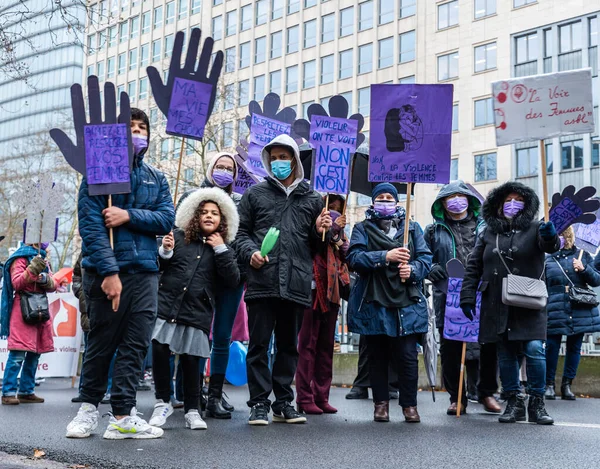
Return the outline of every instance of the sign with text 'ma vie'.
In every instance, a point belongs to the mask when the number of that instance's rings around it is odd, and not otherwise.
[[[314,190],[319,192],[346,195],[350,190],[350,181],[351,159],[356,150],[358,127],[358,121],[351,119],[346,119],[317,115],[313,115],[311,119],[309,144],[315,149],[311,182]]]
[[[368,181],[375,182],[428,183],[447,184],[450,180],[453,84],[431,85],[394,84],[394,85],[371,85],[370,145]]]
[[[196,140],[202,140],[207,120],[213,85],[207,83],[184,79],[185,78],[175,77],[167,118],[166,134],[190,138]]]
[[[592,91],[592,69],[579,70],[532,76],[494,82],[492,86],[497,146],[545,139],[560,136],[595,132]]]

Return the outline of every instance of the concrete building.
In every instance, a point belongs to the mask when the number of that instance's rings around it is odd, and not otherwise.
[[[249,100],[261,101],[270,90],[281,95],[283,106],[293,106],[301,117],[313,101],[326,105],[331,95],[342,94],[350,101],[351,112],[361,112],[366,118],[365,130],[368,135],[371,83],[454,83],[452,175],[472,183],[484,196],[496,183],[515,178],[535,187],[542,186],[537,179],[539,157],[534,145],[496,147],[491,96],[491,82],[508,77],[590,66],[594,67],[595,93],[598,89],[598,5],[582,0],[448,0],[204,0],[151,0],[123,2],[104,0],[91,7],[109,13],[98,25],[91,25],[89,39],[94,53],[86,57],[86,72],[114,82],[128,92],[137,106],[150,111],[154,122],[161,123],[150,94],[145,68],[149,63],[166,70],[175,32],[198,26],[215,38],[215,49],[224,50],[223,95],[212,119],[221,126],[216,141],[206,143],[201,152],[234,147],[239,137],[248,134],[243,121]],[[548,141],[550,192],[569,183],[581,184],[598,183],[598,145],[588,136]],[[414,217],[424,225],[431,220],[429,210],[439,186],[420,184],[415,190]],[[162,137],[153,150],[165,167],[177,158],[180,142]],[[201,178],[197,144],[188,148],[185,180],[192,181]],[[362,218],[362,208],[370,199],[352,196],[351,220]]]

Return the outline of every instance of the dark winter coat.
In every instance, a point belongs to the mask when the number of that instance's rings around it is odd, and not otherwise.
[[[536,219],[539,208],[539,199],[533,190],[517,182],[508,182],[491,191],[483,206],[483,217],[487,225],[479,236],[473,253],[467,265],[461,293],[461,305],[468,304],[475,305],[477,289],[482,291],[479,343],[490,343],[499,341],[506,334],[510,341],[546,340],[547,317],[546,309],[534,310],[507,306],[502,303],[502,279],[509,275],[496,250],[496,237],[498,236],[500,250],[513,274],[543,280],[545,253],[552,253],[558,251],[560,244],[558,235],[549,241],[542,239],[539,233],[540,222]],[[525,208],[511,221],[499,214],[507,195],[514,192],[521,195],[525,201]]]
[[[372,272],[377,269],[393,268],[386,265],[386,257],[387,251],[367,251],[368,237],[365,227],[365,223],[372,223],[367,220],[354,226],[352,233],[347,259],[349,268],[355,272],[358,278],[351,291],[348,309],[349,331],[363,335],[385,335],[393,337],[397,337],[428,332],[428,310],[426,300],[422,288],[422,283],[428,274],[431,266],[431,253],[423,238],[423,231],[417,223],[410,222],[409,229],[414,252],[413,259],[410,263],[412,270],[412,276],[406,281],[413,286],[419,297],[418,301],[404,308],[387,308],[375,302],[364,301],[365,293]],[[402,220],[394,239],[402,237],[404,233],[404,220]]]
[[[579,255],[579,250],[575,248],[561,250],[546,257],[546,280],[549,296],[547,308],[548,314],[548,335],[574,335],[584,333],[600,332],[600,315],[597,307],[572,306],[566,289],[572,285],[556,263],[559,262],[568,277],[575,286],[584,288],[600,286],[600,273],[593,267],[593,257],[585,251],[581,261],[586,269],[581,272],[575,272],[573,266],[573,258],[577,259]]]
[[[431,209],[434,222],[426,227],[424,234],[424,238],[432,254],[432,269],[436,264],[445,267],[449,260],[460,257],[457,252],[457,245],[464,246],[466,251],[471,252],[474,248],[477,235],[482,229],[484,225],[483,219],[480,217],[481,203],[463,181],[457,181],[446,185],[441,189]],[[442,199],[454,194],[461,194],[469,197],[469,219],[465,221],[458,221],[450,220],[446,217]],[[433,286],[433,306],[436,317],[436,324],[438,328],[443,328],[445,314],[446,294]],[[474,229],[461,239],[457,240],[450,224],[467,224]],[[463,262],[466,268],[467,262]]]
[[[166,260],[162,254],[160,260],[162,274],[159,285],[158,302],[158,317],[167,321],[197,328],[209,334],[215,306],[215,295],[218,287],[232,288],[238,285],[240,276],[234,250],[229,245],[225,252],[216,254],[213,248],[202,240],[191,241],[188,245],[185,241],[185,229],[192,218],[196,208],[201,201],[209,200],[215,202],[219,206],[222,218],[226,218],[228,225],[228,237],[224,242],[231,242],[237,230],[238,220],[235,205],[224,191],[214,188],[195,191],[180,206],[177,213],[177,225],[183,227],[174,231],[175,246],[171,257]]]
[[[104,276],[120,273],[158,272],[157,247],[156,236],[168,234],[173,226],[175,215],[172,198],[166,178],[160,171],[144,163],[141,157],[137,155],[131,175],[131,193],[111,196],[113,205],[128,211],[130,218],[129,222],[114,229],[114,251],[110,246],[109,231],[105,226],[102,211],[108,207],[108,196],[89,196],[86,177],[84,177],[79,190],[78,205],[79,228],[82,239],[83,267],[86,271]]]
[[[249,266],[252,254],[260,249],[264,238],[270,228],[275,227],[281,231],[277,242],[268,257],[269,261],[258,270],[248,266],[245,301],[272,298],[279,298],[310,307],[312,302],[311,284],[313,275],[313,257],[323,244],[321,236],[316,229],[316,221],[324,207],[321,196],[310,188],[307,182],[303,180],[304,174],[295,142],[288,136],[282,135],[275,138],[281,140],[283,145],[294,149],[296,160],[296,186],[288,196],[283,186],[270,175],[264,181],[249,188],[244,194],[239,206],[240,226],[235,244],[239,262]],[[263,153],[263,161],[269,174],[268,156]]]
[[[82,258],[82,254],[79,255],[73,271],[72,286],[72,293],[78,298],[81,321],[81,327],[84,332],[90,332],[90,321],[87,313],[86,300],[83,285],[83,281],[84,271],[81,266]]]

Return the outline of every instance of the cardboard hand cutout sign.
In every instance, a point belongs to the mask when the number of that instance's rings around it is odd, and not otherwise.
[[[478,342],[481,303],[482,293],[478,290],[476,298],[476,308],[473,320],[471,320],[465,316],[460,306],[460,294],[465,271],[463,264],[457,259],[451,259],[446,266],[448,277],[445,291],[446,295],[446,299],[444,323],[444,339],[466,342]]]
[[[555,193],[552,198],[552,206],[550,210],[550,220],[554,223],[557,233],[561,233],[572,224],[578,223],[587,225],[596,222],[596,212],[600,207],[600,201],[596,199],[591,199],[596,193],[596,188],[589,186],[585,187],[576,192],[575,186],[569,185],[560,193]]]

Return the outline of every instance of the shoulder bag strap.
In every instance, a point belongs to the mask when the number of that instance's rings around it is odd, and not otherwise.
[[[499,247],[499,236],[497,233],[496,238],[496,251],[501,260],[503,264],[507,270],[509,274],[512,274],[512,272],[505,261],[504,258],[501,253]]]
[[[553,259],[556,263],[562,272],[563,274],[571,284],[572,287],[575,287],[574,283],[572,281],[568,276],[561,265],[556,258],[553,257]]]

